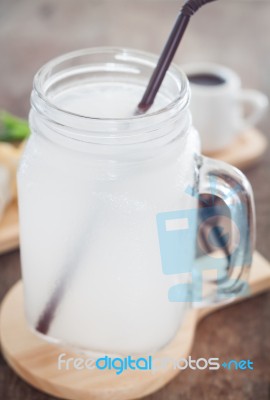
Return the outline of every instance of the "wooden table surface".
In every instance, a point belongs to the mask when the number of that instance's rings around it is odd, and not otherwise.
[[[75,49],[100,45],[113,45],[137,48],[159,53],[182,2],[171,0],[42,0],[0,0],[0,107],[26,118],[29,108],[29,97],[34,73],[45,62],[56,55]],[[270,398],[270,292],[243,303],[217,312],[203,321],[198,328],[192,354],[194,358],[223,357],[227,359],[252,359],[256,368],[252,371],[185,371],[160,391],[148,397],[147,400],[196,400],[200,399],[239,400],[246,399],[266,400]],[[270,98],[270,0],[221,0],[206,7],[193,18],[183,44],[175,59],[177,63],[196,61],[212,61],[225,64],[233,68],[241,75],[244,86],[263,90]],[[270,148],[258,165],[245,172],[254,188],[257,211],[257,249],[270,260]],[[34,390],[16,376],[0,355],[0,400],[44,400],[53,398]],[[20,276],[20,265],[19,250],[0,256],[0,300]],[[259,126],[270,139],[270,113]]]

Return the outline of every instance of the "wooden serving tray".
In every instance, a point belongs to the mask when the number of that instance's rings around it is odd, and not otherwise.
[[[13,201],[7,208],[0,223],[0,254],[4,253],[11,250],[16,249],[19,245],[19,231],[18,214],[18,210],[17,201]]]
[[[0,314],[0,335],[3,355],[10,366],[19,376],[31,385],[49,394],[60,398],[74,400],[127,400],[141,398],[159,389],[171,380],[180,370],[169,368],[154,373],[150,371],[125,371],[120,375],[116,375],[114,370],[76,370],[72,369],[66,370],[59,370],[57,366],[58,354],[65,353],[65,358],[74,357],[85,357],[47,343],[30,331],[25,320],[23,308],[23,296],[22,283],[18,282],[9,292],[3,301]],[[225,306],[224,305],[201,309],[193,309],[189,312],[185,321],[175,338],[163,349],[154,355],[154,357],[166,357],[172,359],[188,358],[195,333],[196,327],[200,320],[217,309]],[[270,289],[270,265],[259,253],[255,253],[250,278],[250,297]],[[245,298],[240,298],[235,301],[245,300]]]
[[[266,150],[268,145],[266,137],[259,130],[251,129],[241,134],[239,134],[231,146],[223,150],[216,152],[208,153],[204,153],[209,157],[221,160],[230,164],[240,169],[245,169],[249,167],[258,162]]]

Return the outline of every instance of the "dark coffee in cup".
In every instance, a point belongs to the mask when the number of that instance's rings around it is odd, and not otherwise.
[[[222,85],[227,82],[226,81],[223,77],[210,73],[196,73],[188,75],[188,77],[189,81],[193,84],[201,85],[206,86],[213,86]]]

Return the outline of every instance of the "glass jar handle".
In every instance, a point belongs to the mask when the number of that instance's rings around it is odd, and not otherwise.
[[[224,248],[221,256],[220,252],[205,255],[203,264],[197,263],[194,269],[196,283],[193,287],[193,299],[196,304],[203,305],[211,303],[217,303],[229,300],[243,293],[247,286],[247,280],[251,264],[255,240],[255,212],[252,189],[246,177],[236,168],[223,162],[202,156],[197,156],[196,159],[198,171],[198,186],[197,191],[200,197],[205,195],[211,200],[214,196],[223,200],[226,206],[215,207],[218,215],[223,217],[227,214],[222,211],[226,208],[229,213],[229,229],[225,229],[221,226],[215,226],[215,220],[217,225],[217,218],[212,215],[209,207],[205,208],[198,233],[200,233],[200,227],[204,226],[209,234],[205,241],[209,240],[211,232],[220,237],[219,243],[220,247],[226,247],[226,257],[224,257]],[[205,272],[209,271],[213,273],[214,268],[216,274],[215,279],[211,278],[205,279]],[[202,295],[202,286],[206,284],[210,285],[210,293]],[[198,291],[198,284],[201,289]],[[201,296],[197,295],[201,292]]]

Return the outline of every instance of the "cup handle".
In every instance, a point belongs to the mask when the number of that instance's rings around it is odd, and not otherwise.
[[[250,107],[250,111],[247,116],[243,117],[243,122],[244,128],[255,126],[259,121],[262,117],[266,110],[268,106],[269,101],[266,95],[256,90],[246,89],[242,89],[238,95],[237,98],[241,105],[245,107],[246,106]]]
[[[227,251],[226,259],[223,253],[221,258],[211,257],[211,254],[206,256],[206,268],[215,269],[220,261],[225,261],[226,265],[222,267],[222,278],[219,273],[217,278],[207,281],[208,286],[210,285],[211,292],[198,299],[193,293],[193,302],[195,307],[218,303],[230,300],[244,293],[247,287],[247,281],[252,260],[255,240],[255,210],[252,189],[246,177],[237,169],[223,162],[202,156],[197,156],[198,185],[197,192],[200,195],[206,195],[210,198],[214,196],[222,199],[230,216],[229,232],[231,250]],[[194,271],[196,284],[194,285],[194,290],[198,292],[198,282],[200,286],[206,283],[201,269],[195,265]]]

